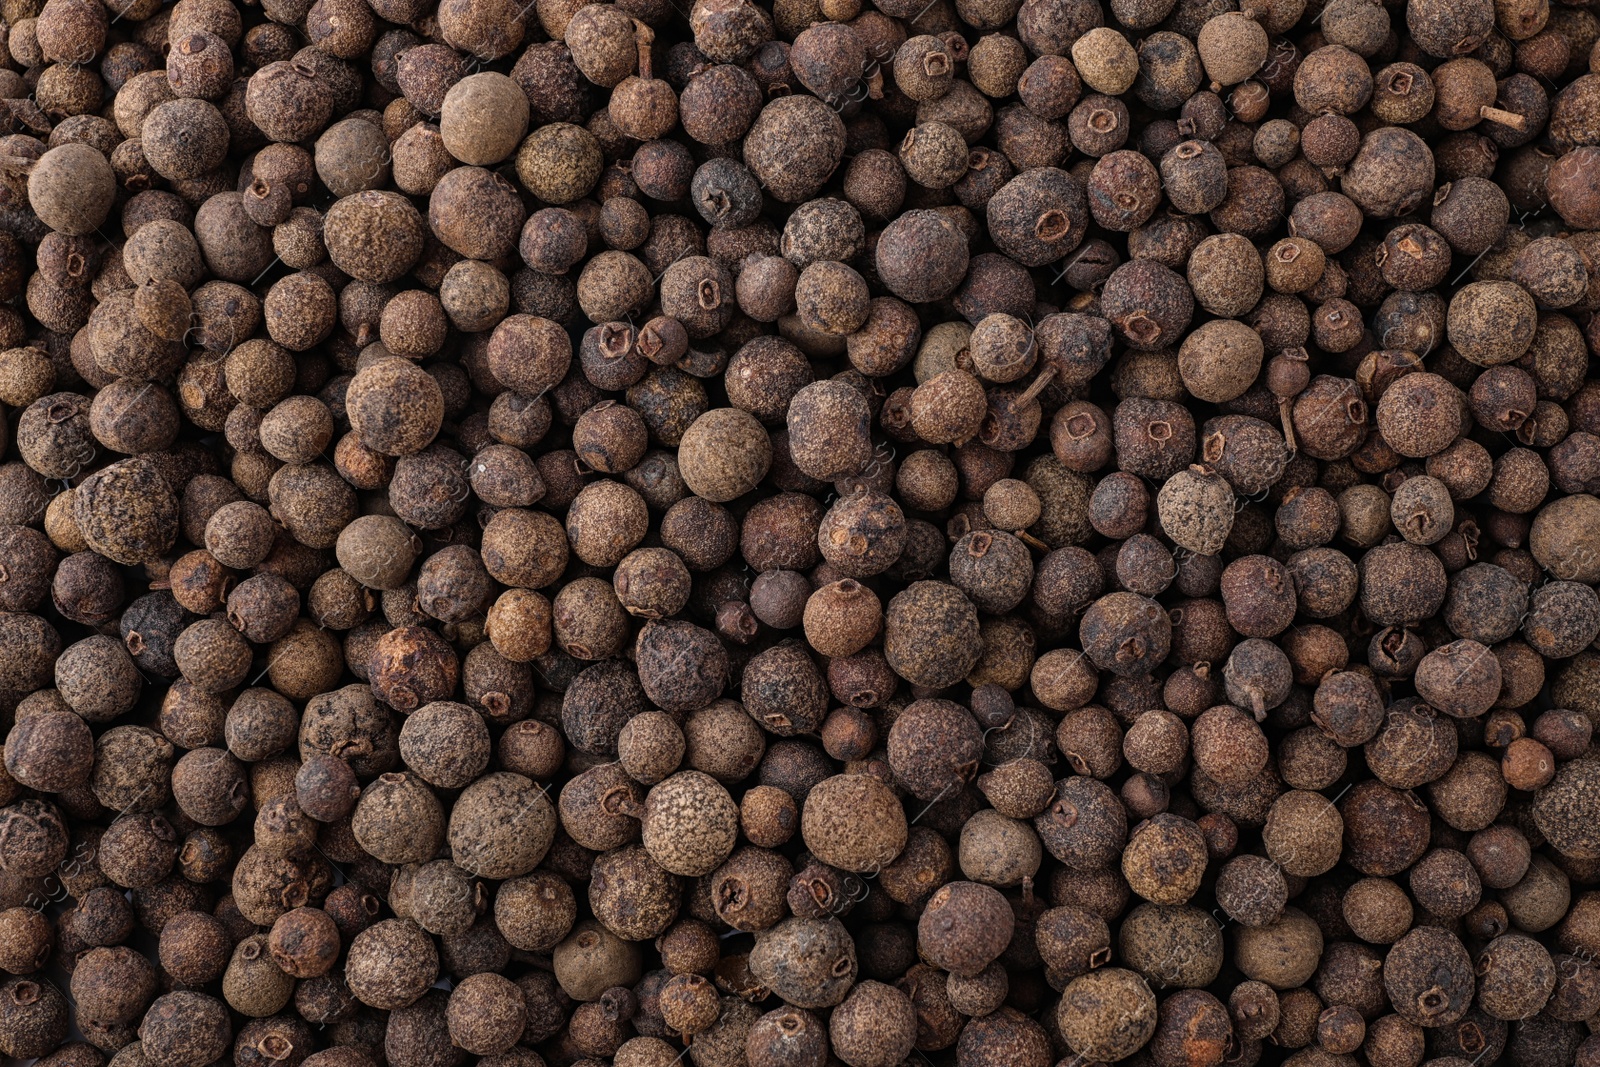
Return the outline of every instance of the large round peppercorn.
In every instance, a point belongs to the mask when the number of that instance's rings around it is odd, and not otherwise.
[[[70,235],[90,234],[104,222],[110,209],[115,183],[113,169],[103,153],[87,144],[69,143],[60,145],[39,156],[28,172],[26,191],[28,204],[42,222],[53,230]]]
[[[381,284],[399,279],[415,264],[424,249],[423,219],[409,201],[397,194],[378,191],[365,191],[338,200],[327,211],[322,228],[331,262],[356,279]]]
[[[1064,1040],[1078,1055],[1111,1063],[1126,1058],[1139,1050],[1155,1032],[1157,1023],[1156,999],[1143,978],[1132,971],[1113,967],[1100,969],[1075,978],[1064,990],[1056,1018]]]
[[[172,546],[177,535],[178,505],[171,488],[153,463],[141,458],[123,460],[92,475],[81,484],[73,494],[74,521],[88,545],[112,560],[129,565],[152,561]]]
[[[953,586],[933,581],[914,582],[890,601],[886,617],[884,651],[894,672],[914,684],[938,688],[953,684],[965,676],[977,662],[981,649],[978,639],[978,617],[972,603]]]
[[[766,432],[752,415],[733,407],[708,411],[696,419],[684,433],[680,445],[679,467],[686,484],[697,496],[718,503],[730,501],[750,491],[765,476],[772,461],[771,445]]]
[[[887,786],[871,775],[837,775],[819,783],[806,796],[802,811],[801,832],[808,849],[820,859],[843,870],[864,873],[880,871],[897,857],[906,844],[907,830],[905,814]]]
[[[396,456],[419,452],[433,440],[443,419],[443,397],[437,381],[408,360],[391,358],[366,365],[349,383],[345,397],[345,410],[352,429],[367,447],[385,455]]]
[[[780,96],[765,105],[744,140],[743,159],[764,188],[781,201],[795,203],[808,199],[821,189],[840,161],[846,144],[844,124],[836,113],[815,97],[805,95]]]
[[[911,211],[899,216],[880,234],[875,260],[879,278],[894,295],[913,303],[925,303],[944,298],[954,292],[966,274],[969,254],[967,239],[956,224],[943,214],[931,211]]]
[[[989,201],[986,210],[991,235],[1002,251],[1027,266],[1040,266],[1061,259],[1079,246],[1086,236],[1088,213],[1084,188],[1071,174],[1053,167],[1042,167],[1026,171],[1003,186]]]

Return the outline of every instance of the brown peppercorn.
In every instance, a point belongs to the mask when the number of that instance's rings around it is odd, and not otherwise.
[[[988,202],[986,213],[991,236],[1001,251],[1027,266],[1039,266],[1058,260],[1074,250],[1085,237],[1088,212],[1084,188],[1077,178],[1052,166],[1040,166],[1010,179]],[[1107,116],[1106,122],[1114,126],[1117,121],[1111,112],[1101,109],[1093,114]],[[1080,111],[1089,105],[1079,104]],[[1109,98],[1095,97],[1098,102]]]
[[[340,198],[324,214],[323,231],[329,256],[333,263],[352,277],[366,282],[383,283],[395,281],[414,265],[422,252],[424,240],[424,223],[419,213],[405,198],[393,193],[371,190]]]
[[[697,771],[681,771],[653,787],[646,798],[642,822],[643,842],[653,858],[670,872],[687,876],[696,876],[709,873],[721,864],[732,851],[737,834],[738,809],[722,786],[709,776]]]
[[[275,921],[268,939],[268,946],[273,959],[286,973],[302,979],[315,977],[328,971],[337,959],[340,946],[339,934],[332,918],[324,911],[314,908],[298,908],[285,913]]]
[[[964,678],[976,663],[979,651],[976,640],[978,625],[976,611],[970,601],[953,586],[931,581],[918,581],[890,600],[885,622],[884,652],[895,672],[914,684],[938,689]]]
[[[22,786],[44,792],[61,792],[88,780],[94,753],[94,741],[84,720],[65,707],[47,707],[18,721],[5,739],[4,760],[6,772]]]
[[[1448,932],[1430,927],[1418,927],[1396,942],[1384,963],[1384,987],[1396,1012],[1418,1025],[1445,1026],[1461,1018],[1471,1005],[1473,994],[1472,964],[1460,942]]]
[[[1362,874],[1388,877],[1406,869],[1422,855],[1427,843],[1426,812],[1421,803],[1408,793],[1394,790],[1375,781],[1360,782],[1346,795],[1339,808],[1350,844],[1348,860]],[[1441,783],[1436,783],[1429,794],[1438,802],[1442,796]]]
[[[697,496],[718,503],[730,501],[749,491],[765,476],[771,464],[772,449],[765,431],[754,417],[736,408],[723,408],[709,411],[697,418],[684,434],[680,444],[679,465],[686,483]]]
[[[1361,608],[1369,618],[1384,625],[1403,625],[1429,617],[1439,609],[1447,592],[1447,583],[1438,557],[1426,549],[1407,543],[1380,546],[1369,551],[1360,561],[1361,580]]]
[[[459,677],[459,666],[455,652],[436,634],[422,627],[409,625],[395,628],[382,635],[372,648],[365,667],[375,696],[392,706],[404,710],[414,709],[437,699],[444,699],[453,694]]]
[[[158,998],[151,1006],[138,1030],[144,1056],[153,1064],[159,1063],[167,1067],[198,1067],[215,1059],[225,1051],[232,1038],[232,1030],[225,1007],[219,1001],[198,992],[178,991]]]
[[[1424,657],[1417,667],[1416,680],[1418,695],[1440,710],[1457,718],[1469,718],[1486,712],[1499,696],[1501,685],[1499,661],[1484,645],[1469,639],[1462,639],[1439,647]]]
[[[1127,816],[1118,798],[1107,786],[1093,779],[1076,777],[1057,781],[1057,796],[1043,812],[1035,818],[1035,827],[1047,849],[1058,859],[1076,869],[1093,871],[1110,865],[1120,853],[1127,834]]]
[[[495,923],[512,946],[529,951],[547,951],[561,941],[572,928],[576,912],[575,898],[570,888],[554,874],[536,873],[524,877],[512,879],[502,884],[495,896]]]
[[[805,603],[803,621],[808,644],[822,655],[833,657],[850,656],[860,651],[876,638],[882,626],[882,607],[876,596],[854,579],[843,579],[813,592]]]
[[[871,412],[860,392],[839,381],[821,381],[805,385],[794,394],[786,412],[792,461],[805,473],[822,481],[831,481],[860,472],[872,457],[870,433]]]
[[[1487,367],[1516,360],[1527,350],[1537,324],[1537,314],[1533,299],[1524,289],[1514,283],[1483,281],[1464,286],[1450,301],[1447,324],[1450,341],[1462,357],[1474,364]],[[1492,331],[1487,325],[1496,324]]]
[[[177,533],[177,503],[167,483],[147,459],[137,458],[120,461],[89,476],[73,495],[74,517],[79,530],[92,549],[113,560],[128,565],[152,560],[171,547]]]
[[[345,974],[351,993],[364,1004],[386,1010],[401,1008],[416,1001],[432,983],[437,974],[438,962],[437,953],[431,940],[418,924],[406,919],[389,919],[377,923],[358,934],[350,945],[345,966]]]
[[[1079,1055],[1109,1062],[1126,1058],[1145,1045],[1155,1033],[1157,1025],[1157,1003],[1144,979],[1133,971],[1113,967],[1099,969],[1073,979],[1064,991],[1056,1019],[1064,1041]]]
[[[1345,894],[1342,903],[1342,915],[1354,933],[1364,941],[1380,944],[1392,944],[1409,929],[1412,919],[1412,903],[1400,887],[1388,879],[1366,878],[1352,886]]]
[[[1014,921],[1009,906],[997,889],[976,883],[957,881],[948,883],[935,892],[929,900],[918,925],[919,950],[925,958],[953,974],[974,977],[1002,952],[1012,935]]]
[[[220,920],[202,912],[182,912],[168,921],[161,931],[159,942],[159,957],[162,967],[180,981],[194,985],[201,985],[221,978],[232,949],[232,940]]]
[[[857,973],[855,943],[839,920],[830,917],[821,919],[790,918],[761,933],[749,957],[749,966],[753,976],[791,1005],[816,1009],[834,1006],[842,1002],[853,984]]]
[[[1270,861],[1261,857],[1246,855],[1231,859],[1219,873],[1216,892],[1219,904],[1233,920],[1247,926],[1268,925],[1279,917],[1287,898],[1287,889],[1282,870]]]
[[[1321,954],[1323,939],[1315,923],[1303,913],[1293,908],[1286,908],[1278,920],[1262,927],[1241,927],[1235,936],[1234,953],[1240,970],[1248,977],[1282,991],[1294,988],[1310,978]]]
[[[832,1046],[843,1061],[855,1067],[889,1067],[900,1062],[913,1048],[919,1030],[918,1017],[910,998],[897,988],[867,979],[857,984],[829,1017],[829,1032]]]
[[[1202,555],[1215,555],[1221,551],[1232,525],[1234,496],[1229,484],[1209,467],[1197,466],[1175,472],[1162,486],[1156,499],[1163,531],[1180,547]]]
[[[413,774],[391,772],[380,776],[364,789],[352,815],[352,833],[365,850],[387,863],[422,862],[432,855],[434,848],[444,833],[444,815],[437,799],[420,777]]]
[[[1197,890],[1206,865],[1206,842],[1198,829],[1191,821],[1163,812],[1138,825],[1130,836],[1122,858],[1122,870],[1134,892],[1154,903],[1171,906],[1185,903]]]
[[[1312,721],[1332,740],[1344,748],[1369,743],[1382,727],[1391,725],[1384,715],[1381,697],[1372,681],[1360,672],[1339,670],[1326,673],[1322,678],[1313,697]]]
[[[845,132],[843,123],[833,111],[815,97],[801,95],[777,97],[765,106],[751,127],[744,141],[743,155],[745,164],[771,194],[786,203],[798,203],[814,197],[837,165],[844,150]]]
[[[841,869],[859,873],[880,870],[900,853],[906,842],[906,825],[904,812],[887,786],[872,776],[847,774],[833,777],[813,787],[803,803],[801,829],[807,848],[825,862]]]
[[[688,1036],[710,1029],[716,1022],[721,1013],[721,1004],[717,988],[710,980],[700,975],[675,975],[667,981],[661,992],[661,1011],[667,1026],[672,1030]]]
[[[1149,665],[1164,659],[1169,648],[1171,636],[1171,622],[1154,602],[1132,593],[1119,592],[1106,595],[1093,603],[1083,615],[1079,630],[1086,655],[1099,667],[1123,677],[1144,673]]]
[[[497,974],[480,973],[464,977],[451,992],[445,1013],[452,1044],[480,1055],[491,1055],[508,1050],[525,1031],[526,1008],[523,992],[515,983]]]

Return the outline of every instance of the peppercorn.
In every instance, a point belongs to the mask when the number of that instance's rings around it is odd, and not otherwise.
[[[1384,973],[1385,990],[1398,1014],[1419,1025],[1446,1026],[1462,1017],[1472,1001],[1472,964],[1463,947],[1452,934],[1433,928],[1422,927],[1415,929],[1396,942],[1385,962]]]
[[[938,688],[964,677],[977,660],[978,649],[975,644],[978,622],[974,606],[955,587],[924,580],[914,583],[890,601],[885,623],[884,650],[890,664],[899,675],[915,684]]]
[[[844,147],[844,125],[835,113],[814,97],[802,95],[775,99],[764,107],[750,128],[744,143],[744,162],[773,195],[788,203],[798,203],[814,196],[838,163]]]
[[[1115,967],[1100,969],[1075,978],[1066,988],[1056,1017],[1063,1039],[1079,1055],[1109,1062],[1126,1058],[1144,1045],[1157,1030],[1157,1002],[1143,978],[1131,971]]]

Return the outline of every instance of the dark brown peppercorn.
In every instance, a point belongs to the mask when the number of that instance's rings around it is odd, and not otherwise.
[[[1464,1015],[1472,1000],[1473,987],[1471,962],[1460,942],[1447,932],[1425,927],[1415,929],[1395,944],[1385,962],[1384,973],[1385,989],[1397,1013],[1415,1023],[1434,1027],[1448,1025]]]
[[[1061,1005],[1057,1010],[1057,1023],[1068,1046],[1080,1055],[1108,1061],[1126,1058],[1145,1044],[1157,1029],[1157,1003],[1144,979],[1134,972],[1120,968],[1103,968],[1074,979],[1064,991]]]
[[[915,684],[938,688],[963,678],[977,660],[976,636],[978,627],[976,612],[970,601],[952,586],[930,581],[914,583],[890,601],[885,624],[885,653],[895,672]]]
[[[161,1064],[165,1067],[201,1067],[223,1054],[232,1035],[226,1010],[220,1002],[201,993],[181,991],[159,997],[151,1006],[139,1028],[139,1036],[145,1056],[153,1064]]]

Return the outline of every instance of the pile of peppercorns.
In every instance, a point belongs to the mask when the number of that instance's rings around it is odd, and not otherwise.
[[[0,1055],[49,1067],[857,1067],[1600,1067],[1600,373],[1600,4],[1569,0],[258,0],[0,0]]]

